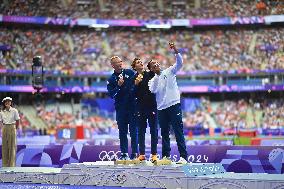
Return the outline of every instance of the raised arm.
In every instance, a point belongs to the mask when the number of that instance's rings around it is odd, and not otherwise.
[[[175,74],[181,69],[183,62],[182,56],[181,55],[177,49],[174,43],[170,42],[169,41],[169,45],[172,50],[173,48],[176,58],[176,63],[172,66],[171,67],[171,71],[174,75]]]
[[[180,53],[176,54],[175,53],[176,59],[176,63],[173,65],[171,70],[173,74],[176,74],[182,67],[183,61],[182,57]]]

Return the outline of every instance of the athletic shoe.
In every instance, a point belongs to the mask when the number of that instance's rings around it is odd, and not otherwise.
[[[158,160],[158,158],[156,154],[154,156],[153,153],[150,161],[153,163],[157,162]]]
[[[137,157],[137,161],[138,160],[141,162],[146,160],[146,159],[145,155],[140,155]]]
[[[179,161],[175,163],[178,164],[187,164],[188,163],[187,160],[182,157],[180,157]]]
[[[128,153],[122,153],[119,160],[130,160],[130,159],[128,155]]]

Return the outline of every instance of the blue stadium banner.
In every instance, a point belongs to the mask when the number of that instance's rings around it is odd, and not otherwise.
[[[97,24],[97,20],[96,19],[84,18],[81,18],[77,19],[77,24],[80,26],[90,26],[94,24]]]
[[[262,24],[266,23],[269,24],[273,22],[284,22],[284,15],[271,15],[263,17],[264,16],[239,17],[231,17],[209,18],[185,19],[159,19],[149,20],[127,19],[102,19],[80,18],[63,18],[43,17],[21,16],[10,16],[0,15],[0,22],[26,23],[35,24],[39,24],[64,25],[72,27],[76,25],[80,26],[101,27],[106,28],[110,26],[122,26],[137,27],[160,28],[170,28],[174,26],[182,26],[189,27],[211,25],[224,25],[247,24]]]
[[[72,26],[77,25],[77,19],[69,18],[60,18],[44,17],[40,17],[22,16],[3,16],[2,18],[2,22],[6,22],[21,23],[39,24],[57,25],[67,25]]]
[[[268,24],[278,22],[284,22],[284,15],[268,15],[270,16],[265,16],[264,19],[266,24]]]
[[[126,26],[139,27],[143,26],[143,22],[142,20],[128,19],[97,19],[96,22],[97,20],[96,24],[108,24],[110,26]]]
[[[200,19],[190,19],[190,25],[195,26],[201,26],[218,25],[230,25],[231,23],[230,18],[228,17],[224,17],[220,18],[216,18]]]
[[[45,24],[45,23],[47,19],[47,17],[39,17],[23,16],[3,16],[2,21],[5,22],[22,23],[39,24]]]
[[[188,19],[172,19],[171,21],[171,25],[174,26],[180,26],[191,27],[190,22],[190,20]]]
[[[71,27],[75,25],[77,25],[77,19],[67,18],[55,18],[47,17],[45,20],[44,24],[55,25],[62,25],[71,26]]]
[[[265,19],[263,18],[265,17],[259,16],[253,16],[251,17],[231,17],[231,23],[232,25],[239,24],[243,24],[241,25],[248,24],[264,24]]]

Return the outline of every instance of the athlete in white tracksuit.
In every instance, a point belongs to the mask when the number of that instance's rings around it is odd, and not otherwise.
[[[150,68],[151,71],[155,72],[155,76],[149,81],[149,88],[151,92],[156,94],[157,107],[158,111],[158,116],[159,124],[161,128],[162,142],[162,157],[169,157],[171,149],[170,146],[170,137],[169,139],[170,124],[171,124],[175,134],[177,144],[181,159],[179,160],[183,163],[186,162],[187,154],[184,136],[183,129],[182,115],[180,101],[180,93],[177,85],[176,76],[177,71],[181,69],[183,61],[181,54],[177,50],[174,44],[170,42],[170,48],[174,49],[176,58],[176,63],[165,70],[161,70],[160,65],[157,61],[151,61]]]

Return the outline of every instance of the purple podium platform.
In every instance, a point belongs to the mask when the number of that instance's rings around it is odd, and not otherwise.
[[[187,150],[189,154],[188,158],[188,162],[197,163],[221,163],[227,172],[244,173],[257,173],[280,174],[284,173],[284,146],[187,146]],[[17,167],[47,167],[62,168],[65,164],[102,161],[113,161],[120,156],[119,146],[115,145],[99,146],[94,145],[72,144],[67,144],[65,145],[18,145],[16,163]],[[176,146],[172,146],[171,156],[172,162],[179,161],[179,156],[178,151]],[[158,147],[158,154],[161,154],[161,149]],[[149,149],[147,149],[145,153],[149,154]]]

